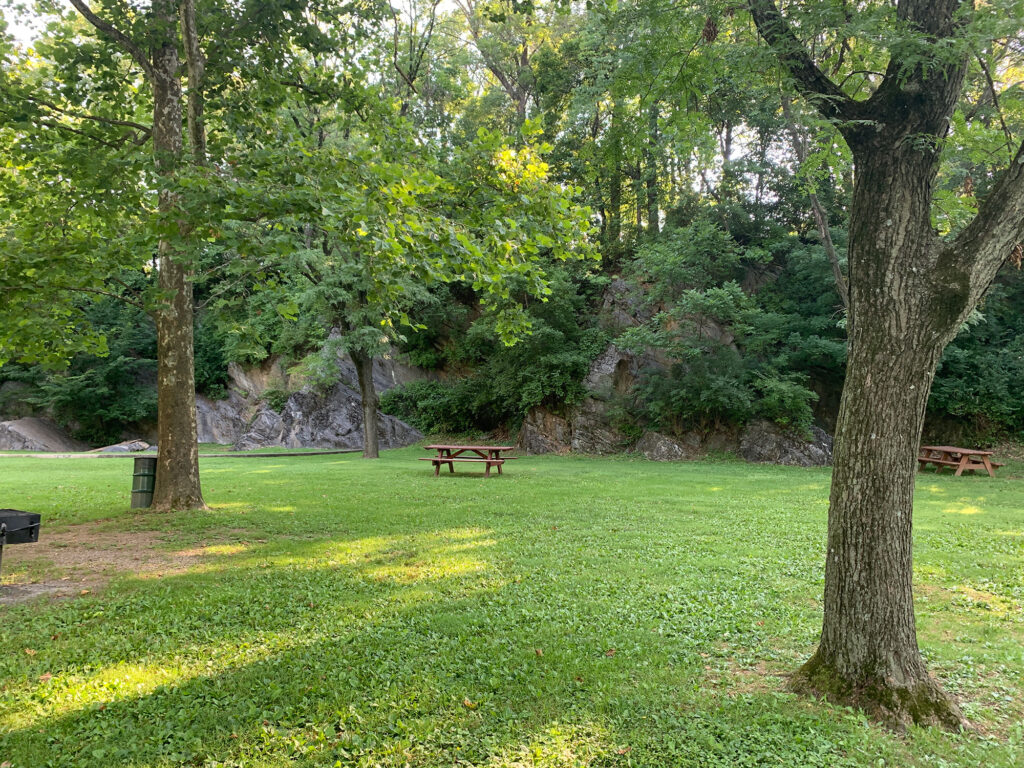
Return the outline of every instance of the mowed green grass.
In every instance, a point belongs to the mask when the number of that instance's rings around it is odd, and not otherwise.
[[[870,724],[857,712],[791,696],[783,678],[812,652],[820,625],[829,472],[728,461],[662,464],[622,458],[532,457],[510,462],[506,476],[487,480],[466,469],[436,478],[416,447],[366,462],[356,455],[201,460],[209,512],[158,514],[128,511],[130,460],[0,458],[0,506],[40,511],[45,535],[88,520],[82,536],[129,530],[161,531],[166,552],[208,545],[189,572],[122,575],[86,596],[0,607],[0,762],[13,768],[52,766],[889,766],[1021,766],[1024,760],[1024,466],[1009,465],[996,478],[919,475],[915,543],[915,577],[920,639],[931,667],[960,698],[981,733],[955,736],[925,728],[899,737]],[[4,582],[51,576],[21,568],[27,545],[7,551]]]

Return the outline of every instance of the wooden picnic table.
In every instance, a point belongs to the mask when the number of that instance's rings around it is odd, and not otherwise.
[[[423,457],[419,459],[433,462],[435,476],[439,475],[440,467],[444,464],[448,465],[451,473],[454,473],[454,462],[468,462],[485,463],[485,477],[489,477],[492,465],[498,468],[498,475],[502,474],[502,466],[505,461],[517,458],[512,456],[501,456],[502,452],[513,450],[513,446],[458,445],[453,444],[434,444],[425,446],[425,450],[435,450],[436,454],[432,457]]]
[[[945,467],[955,467],[954,476],[959,476],[965,471],[985,470],[990,477],[995,477],[994,469],[1003,465],[991,461],[992,451],[975,450],[952,446],[921,446],[918,458],[919,470],[923,470],[927,465],[932,464],[936,467],[936,471],[940,471]]]

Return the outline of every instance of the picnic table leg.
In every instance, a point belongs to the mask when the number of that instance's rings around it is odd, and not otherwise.
[[[439,477],[439,471],[441,464],[440,460],[435,459],[434,464],[434,473],[435,477]]]
[[[956,469],[954,476],[957,477],[961,476],[963,471],[969,468],[970,456],[965,453],[961,458],[959,464]]]
[[[982,461],[984,465],[986,470],[991,478],[994,478],[995,476],[993,467],[991,466],[990,457],[986,456],[982,456]]]

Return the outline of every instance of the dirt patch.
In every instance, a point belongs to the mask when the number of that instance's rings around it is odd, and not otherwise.
[[[105,584],[117,575],[132,574],[147,578],[155,578],[201,568],[205,560],[212,557],[238,553],[247,549],[249,545],[235,541],[228,545],[195,541],[189,548],[177,551],[166,549],[169,537],[164,532],[143,530],[118,530],[107,522],[74,525],[41,536],[39,541],[33,544],[5,548],[3,570],[16,582],[4,585],[0,594],[0,604],[8,604],[47,595],[61,596],[86,593]]]
[[[34,598],[46,596],[68,596],[74,593],[75,586],[63,581],[53,581],[18,585],[14,584],[0,586],[0,605],[13,604],[30,600]]]
[[[792,670],[785,670],[777,666],[769,664],[762,660],[751,666],[745,666],[732,659],[724,659],[713,665],[705,665],[705,677],[710,687],[721,690],[727,697],[732,698],[739,695],[775,692],[785,689],[789,675]]]

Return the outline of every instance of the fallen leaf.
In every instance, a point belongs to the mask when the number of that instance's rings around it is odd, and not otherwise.
[[[80,591],[80,595],[85,595],[90,594],[90,590],[88,589],[83,589]]]
[[[614,656],[616,653],[616,649],[614,648],[608,648],[610,649],[606,650],[604,655],[608,657]]]
[[[37,654],[36,650],[29,648],[25,648],[24,651],[26,655],[33,656]]]
[[[48,672],[39,676],[39,678],[38,678],[40,682],[46,682],[52,679],[52,674]]]
[[[464,698],[463,703],[462,701],[463,706],[469,709],[476,709],[478,705],[467,698]]]
[[[629,753],[633,748],[628,746],[626,747],[620,748],[616,750],[616,754],[620,755],[624,755]]]
[[[540,648],[536,648],[535,651],[536,656],[540,657],[543,656],[543,650]]]

